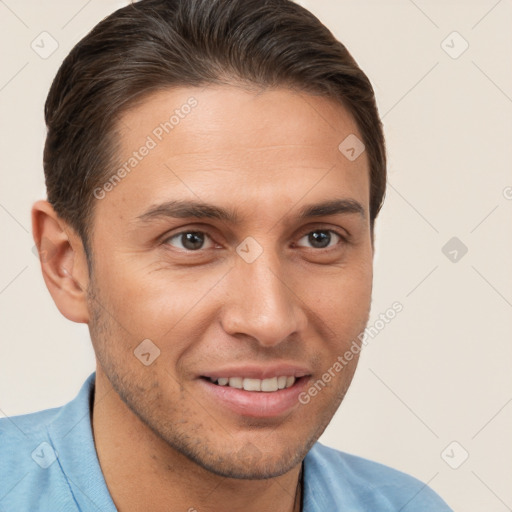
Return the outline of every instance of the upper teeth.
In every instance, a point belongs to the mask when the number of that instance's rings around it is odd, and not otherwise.
[[[221,378],[216,379],[210,378],[211,382],[215,383],[221,386],[228,386],[239,389],[243,389],[247,391],[256,391],[271,392],[291,387],[295,382],[296,378],[292,376],[279,376],[281,377],[276,377],[264,379],[242,378],[241,377]]]

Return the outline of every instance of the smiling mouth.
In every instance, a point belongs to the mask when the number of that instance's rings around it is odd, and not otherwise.
[[[242,371],[238,368],[233,370],[226,369],[219,371],[212,375],[203,375],[198,379],[202,384],[199,389],[206,394],[207,399],[217,410],[217,405],[222,411],[228,410],[240,417],[265,418],[276,418],[289,413],[299,405],[298,397],[309,381],[311,374],[299,368],[277,370],[269,375],[270,369],[266,373],[260,369],[248,368]]]
[[[290,388],[295,384],[298,379],[293,376],[281,376],[263,379],[236,377],[227,377],[215,378],[203,377],[208,381],[219,386],[223,386],[246,391],[270,393]]]

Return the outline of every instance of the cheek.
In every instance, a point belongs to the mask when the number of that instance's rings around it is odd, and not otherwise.
[[[108,312],[124,329],[123,336],[129,344],[148,338],[159,344],[167,340],[172,340],[173,351],[179,351],[186,348],[186,340],[191,338],[192,331],[204,324],[211,308],[207,312],[205,308],[215,295],[216,287],[225,271],[190,269],[171,270],[167,267],[141,266],[136,262],[125,261],[116,265],[116,273],[108,272],[108,269],[103,269],[101,283],[102,299],[108,307]],[[180,336],[184,330],[187,330],[187,336]],[[131,337],[126,337],[126,332],[130,333]]]
[[[302,291],[300,296],[305,298],[304,302],[327,323],[331,333],[330,338],[337,336],[343,339],[348,335],[353,335],[354,331],[362,328],[367,322],[370,308],[372,288],[372,270],[371,261],[364,261],[359,264],[342,268],[327,276],[317,277],[313,276],[309,278],[305,284],[301,286]]]

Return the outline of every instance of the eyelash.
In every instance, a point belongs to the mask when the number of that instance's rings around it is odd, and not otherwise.
[[[308,249],[315,251],[327,251],[334,250],[338,246],[349,242],[348,237],[336,230],[329,228],[316,228],[305,231],[300,234],[299,240],[312,233],[319,232],[327,232],[336,235],[340,240],[336,245],[323,248],[319,248],[309,247]],[[206,231],[193,229],[184,230],[167,237],[161,242],[165,245],[171,245],[167,243],[173,239],[188,233],[193,233],[205,235],[213,242],[213,237]],[[189,253],[200,253],[205,250],[209,250],[202,248],[195,250],[176,248],[179,251]]]

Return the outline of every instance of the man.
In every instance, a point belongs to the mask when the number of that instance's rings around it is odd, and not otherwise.
[[[98,24],[68,55],[53,82],[45,107],[48,132],[43,158],[49,200],[38,201],[32,209],[33,230],[45,282],[59,310],[67,319],[88,324],[98,366],[74,400],[63,407],[3,420],[0,424],[0,510],[203,511],[449,511],[449,507],[423,483],[390,468],[325,447],[316,442],[340,405],[353,377],[369,312],[372,286],[373,227],[385,193],[386,169],[384,140],[372,87],[344,46],[309,12],[287,0],[144,0],[119,10]],[[354,355],[341,364],[337,358],[349,350]]]

